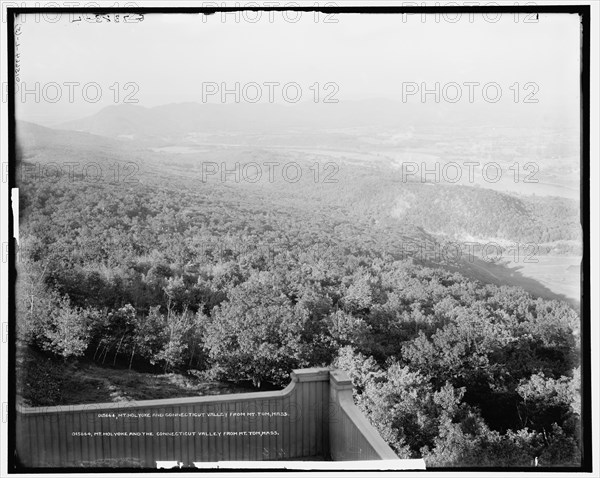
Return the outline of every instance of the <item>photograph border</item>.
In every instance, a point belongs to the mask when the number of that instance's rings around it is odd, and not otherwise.
[[[462,471],[495,472],[592,472],[592,402],[591,323],[590,184],[590,5],[572,4],[568,5],[464,6],[381,6],[357,7],[352,6],[326,7],[210,7],[112,7],[100,8],[8,7],[7,12],[8,94],[8,192],[6,200],[8,212],[8,273],[9,277],[8,318],[8,362],[9,382],[8,395],[8,473],[130,473],[171,471],[133,468],[33,468],[19,466],[15,457],[16,423],[16,309],[15,297],[16,277],[16,241],[13,236],[15,226],[12,211],[14,204],[10,193],[17,187],[15,158],[16,146],[15,87],[15,19],[18,14],[37,13],[55,14],[62,13],[130,13],[151,14],[155,13],[214,14],[221,12],[256,11],[279,11],[320,12],[326,14],[358,13],[363,14],[382,14],[529,13],[545,14],[549,13],[578,14],[581,21],[581,104],[580,195],[581,225],[583,236],[580,315],[581,322],[582,412],[582,463],[580,467],[519,467],[501,468],[481,467],[427,468],[427,472],[451,472]],[[172,470],[179,472],[274,472],[293,472],[298,470],[286,468],[282,462],[281,468],[242,468],[194,470]],[[342,461],[339,468],[315,468],[310,471],[333,471],[344,470]],[[367,468],[360,470],[352,469],[347,471],[358,472],[380,471],[376,469]]]

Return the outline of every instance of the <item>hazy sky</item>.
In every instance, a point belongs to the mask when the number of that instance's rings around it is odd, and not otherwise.
[[[315,98],[311,86],[318,82],[321,95],[333,92],[334,86],[324,90],[324,83],[333,82],[337,85],[334,97],[340,100],[387,98],[402,100],[403,84],[426,82],[429,87],[455,82],[462,86],[462,102],[467,103],[468,89],[463,82],[496,83],[502,88],[502,102],[514,101],[515,91],[509,88],[518,81],[521,101],[533,88],[524,89],[524,83],[533,82],[539,87],[534,96],[540,102],[534,107],[557,111],[578,111],[580,56],[579,16],[564,14],[541,14],[537,22],[525,23],[525,15],[504,14],[497,22],[492,16],[462,14],[461,18],[414,15],[346,14],[327,19],[324,15],[304,12],[297,19],[291,11],[287,18],[280,12],[262,12],[260,19],[252,24],[258,13],[248,12],[236,19],[235,15],[149,14],[139,23],[110,22],[90,23],[65,14],[58,20],[31,15],[19,17],[20,87],[34,90],[37,81],[40,92],[39,103],[33,94],[17,99],[18,116],[45,124],[92,114],[109,104],[122,103],[129,92],[143,107],[185,101],[203,102],[203,82],[205,91],[211,82],[231,88],[239,81],[241,89],[251,81],[261,85],[262,100],[268,100],[268,87],[263,82],[279,82],[281,86],[273,86],[274,101],[283,102],[282,85],[292,82],[299,84],[303,101]],[[482,101],[481,86],[474,86],[475,101]],[[212,102],[221,100],[220,94],[204,97]],[[72,86],[73,102],[69,100],[69,82],[80,83]],[[245,93],[254,98],[257,92],[249,86]],[[84,100],[82,86],[92,84],[86,90],[89,101]],[[61,99],[53,103],[59,91],[53,83],[60,85]],[[92,102],[99,88],[102,96],[98,102]],[[453,98],[457,91],[449,87],[447,93]],[[290,96],[297,91],[295,87],[287,91]]]

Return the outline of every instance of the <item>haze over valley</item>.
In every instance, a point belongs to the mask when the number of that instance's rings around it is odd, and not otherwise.
[[[493,119],[477,126],[483,119],[446,115],[431,121],[427,112],[413,107],[412,117],[395,101],[363,101],[335,104],[263,105],[182,103],[153,108],[129,105],[110,106],[93,115],[48,129],[24,123],[21,129],[30,161],[43,163],[64,156],[66,144],[78,151],[69,159],[96,158],[98,151],[107,151],[101,158],[106,164],[113,158],[137,163],[136,179],[147,182],[183,180],[190,187],[201,191],[207,181],[227,190],[254,191],[287,198],[294,193],[321,209],[335,208],[378,227],[411,227],[428,235],[435,241],[455,243],[475,276],[494,283],[510,283],[546,297],[563,297],[577,305],[580,255],[578,145],[574,131],[556,131],[542,122],[532,127],[507,126],[505,119]],[[414,242],[402,241],[404,254],[416,253],[439,260],[440,252],[422,245],[420,235],[415,233]],[[296,181],[297,172],[281,169],[290,163],[301,165],[300,178]],[[487,244],[484,256],[480,248]]]

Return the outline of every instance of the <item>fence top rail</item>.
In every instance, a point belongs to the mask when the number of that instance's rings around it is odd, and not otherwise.
[[[259,400],[282,399],[291,394],[296,387],[296,382],[291,382],[283,390],[260,392],[254,392],[220,395],[147,400],[98,403],[71,405],[40,407],[26,407],[21,405],[17,405],[17,412],[28,415],[56,413],[88,412],[105,411],[109,412],[119,410],[125,411],[130,410],[152,408],[163,408],[173,406],[198,405],[207,405],[236,402],[250,402]]]
[[[329,368],[324,368],[295,369],[291,374],[291,382],[282,390],[259,392],[236,393],[232,394],[191,397],[115,402],[51,406],[43,407],[27,407],[17,404],[17,413],[28,415],[81,412],[88,412],[126,410],[192,405],[207,405],[237,402],[248,402],[260,400],[282,399],[292,394],[295,390],[298,383],[329,380]]]

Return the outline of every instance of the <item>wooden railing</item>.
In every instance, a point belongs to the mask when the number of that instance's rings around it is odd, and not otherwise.
[[[381,437],[377,431],[354,404],[352,393],[353,387],[351,381],[345,372],[337,370],[330,372],[330,414],[329,418],[330,450],[331,458],[336,461],[357,460],[378,460],[382,459],[391,460],[398,459],[397,455]]]
[[[397,456],[353,404],[351,382],[343,372],[320,368],[293,370],[291,383],[281,391],[131,402],[29,408],[17,406],[17,458],[22,467],[132,467],[155,468],[160,461],[188,467],[200,462],[325,459],[330,460],[398,460]]]

